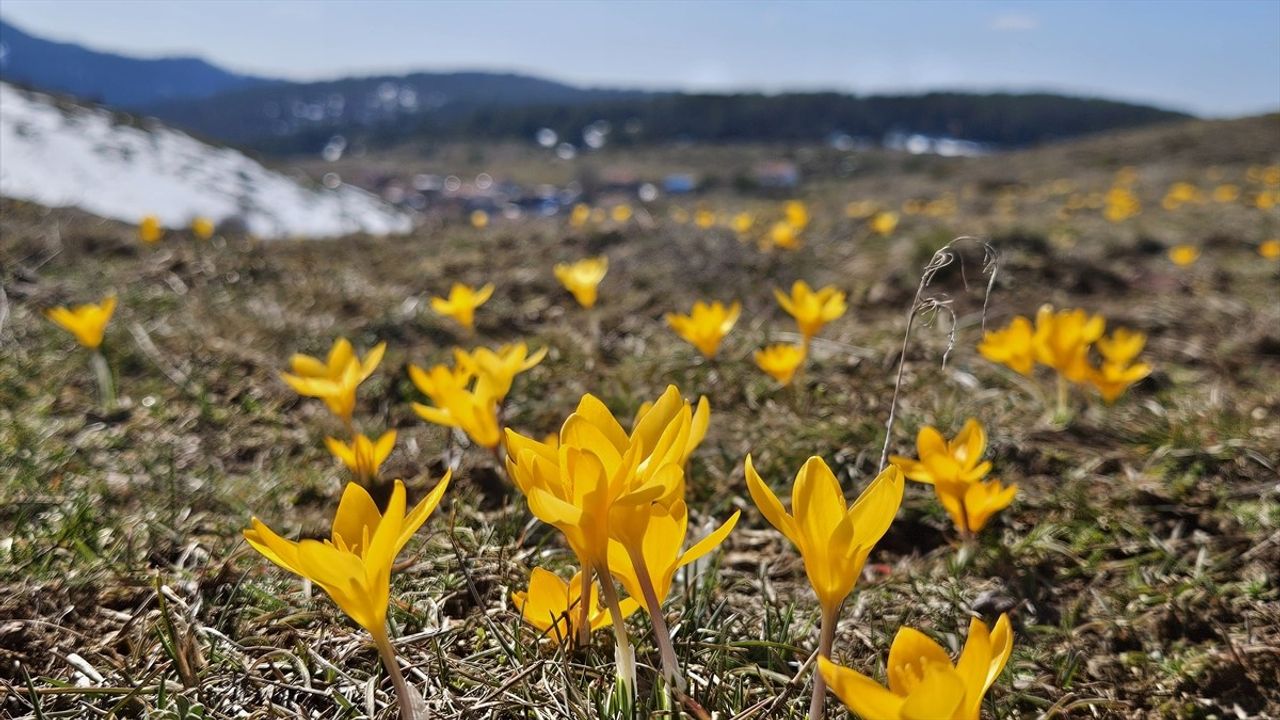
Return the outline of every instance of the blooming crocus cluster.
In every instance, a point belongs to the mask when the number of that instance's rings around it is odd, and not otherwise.
[[[808,356],[808,349],[811,339],[828,323],[842,316],[847,308],[844,293],[831,285],[815,290],[802,280],[796,280],[789,295],[775,288],[774,292],[777,302],[795,321],[803,341],[800,345],[776,344],[757,351],[754,356],[757,366],[783,385],[789,385]]]
[[[1066,413],[1068,383],[1094,386],[1108,403],[1114,401],[1123,391],[1149,374],[1150,366],[1135,361],[1145,342],[1145,335],[1119,328],[1109,340],[1102,340],[1107,321],[1100,315],[1091,315],[1080,309],[1055,311],[1049,304],[1038,309],[1034,324],[1023,316],[1015,317],[1005,328],[986,332],[978,347],[981,356],[1029,377],[1037,363],[1053,369],[1058,377],[1058,416]],[[1096,366],[1090,356],[1096,347],[1102,361]]]
[[[470,352],[454,349],[455,367],[440,364],[425,370],[415,365],[409,365],[409,375],[414,385],[430,399],[432,404],[414,403],[411,408],[425,421],[442,426],[459,429],[478,445],[496,451],[502,442],[499,408],[509,391],[516,375],[537,365],[546,354],[545,348],[530,355],[526,343],[517,343],[494,350],[479,348]]]
[[[924,426],[917,435],[917,458],[891,456],[890,462],[900,468],[907,479],[932,485],[939,500],[961,534],[970,537],[981,530],[993,514],[1010,505],[1016,495],[1017,485],[1004,486],[997,479],[984,480],[991,471],[992,463],[983,459],[987,442],[986,430],[976,418],[969,418],[955,438],[949,441],[933,426]]]
[[[709,304],[702,301],[696,301],[688,315],[670,313],[666,314],[666,321],[675,332],[692,345],[707,359],[712,359],[717,355],[721,342],[736,323],[741,311],[741,303],[735,302],[727,307],[721,302],[717,301]]]
[[[821,608],[819,654],[826,656],[830,654],[840,608],[851,592],[873,547],[888,530],[900,506],[904,485],[902,471],[892,464],[879,474],[853,503],[847,504],[840,483],[822,458],[815,456],[806,461],[796,476],[792,489],[792,511],[788,513],[772,490],[756,471],[749,455],[744,462],[749,493],[764,517],[796,547],[802,557],[806,573]],[[826,693],[819,675],[815,680],[810,717],[821,718]]]
[[[666,680],[677,688],[684,687],[661,607],[676,569],[707,553],[724,539],[737,516],[687,551],[682,551],[687,523],[684,495],[686,461],[705,433],[710,412],[704,398],[696,412],[672,385],[653,403],[642,408],[629,433],[601,401],[589,394],[583,396],[575,412],[566,419],[555,443],[540,441],[507,429],[508,473],[525,497],[532,515],[560,530],[580,565],[578,598],[590,598],[597,579],[614,627],[618,675],[629,695],[634,689],[634,660],[624,621],[625,617],[615,580],[624,584],[651,617]],[[579,618],[568,625],[577,630],[579,643],[586,644],[593,626],[591,603],[578,601]]]
[[[447,298],[439,297],[433,297],[430,302],[432,310],[440,316],[451,318],[464,328],[471,331],[474,327],[474,320],[475,310],[486,302],[492,296],[494,289],[493,284],[487,284],[478,289],[461,283],[453,283]]]
[[[369,493],[357,483],[348,484],[338,505],[329,540],[285,540],[254,516],[243,536],[250,545],[277,566],[313,582],[325,591],[340,609],[372,635],[385,666],[395,685],[404,720],[415,720],[414,695],[401,673],[387,630],[387,614],[390,597],[390,578],[395,558],[438,505],[451,480],[448,471],[435,488],[406,513],[406,491],[402,481],[396,480],[385,512],[380,512]]]
[[[851,710],[864,720],[978,720],[983,698],[1005,667],[1012,650],[1013,635],[1008,617],[1002,614],[992,629],[976,618],[971,620],[967,640],[958,660],[953,664],[947,652],[928,636],[910,627],[900,628],[891,645],[887,663],[887,687],[856,671],[834,663],[825,655],[818,658],[818,670],[836,695]]]
[[[574,297],[583,308],[592,308],[597,300],[598,287],[608,271],[608,258],[604,256],[582,259],[572,263],[562,263],[554,265],[554,272],[557,279]]]

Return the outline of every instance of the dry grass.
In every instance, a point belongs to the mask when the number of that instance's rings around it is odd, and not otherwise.
[[[670,225],[568,233],[555,221],[501,224],[482,232],[452,225],[404,238],[253,244],[241,237],[203,248],[177,238],[152,251],[135,245],[130,229],[74,213],[3,204],[0,257],[9,313],[0,335],[0,715],[47,717],[391,717],[389,687],[370,642],[331,605],[252,553],[238,535],[253,513],[290,535],[324,533],[344,478],[320,441],[337,430],[317,403],[297,399],[275,376],[292,351],[323,352],[335,335],[391,346],[380,371],[364,386],[358,416],[367,433],[395,427],[402,438],[386,472],[421,496],[452,463],[458,482],[406,555],[394,582],[393,628],[410,676],[439,718],[575,718],[605,714],[613,656],[603,635],[591,651],[570,655],[541,648],[507,602],[535,563],[564,568],[571,560],[554,532],[532,521],[485,454],[414,418],[405,364],[445,360],[453,343],[525,341],[551,348],[547,361],[517,381],[506,417],[522,432],[549,433],[588,390],[626,416],[670,382],[713,403],[711,434],[693,459],[689,492],[695,527],[706,529],[740,507],[745,518],[710,564],[681,579],[668,606],[695,698],[719,717],[801,718],[817,613],[796,553],[761,519],[746,497],[741,462],[750,451],[765,478],[783,487],[809,454],[824,455],[852,493],[875,473],[906,311],[929,253],[958,233],[984,233],[1005,257],[989,310],[996,324],[1045,302],[1084,307],[1147,333],[1156,374],[1111,408],[1083,405],[1065,429],[1049,423],[1041,388],[978,358],[982,293],[975,254],[938,275],[932,290],[946,294],[956,315],[919,330],[907,356],[893,452],[909,451],[915,431],[926,422],[954,431],[971,414],[988,424],[997,474],[1023,488],[1019,500],[986,530],[975,553],[963,555],[928,489],[914,486],[842,617],[836,658],[876,675],[897,626],[908,623],[958,647],[970,616],[1013,615],[1015,654],[985,706],[988,717],[1280,717],[1275,678],[1280,671],[1280,487],[1280,276],[1251,247],[1280,231],[1280,216],[1240,205],[1159,211],[1160,183],[1143,185],[1148,212],[1119,227],[1088,213],[1057,219],[1058,198],[1037,194],[1038,182],[1074,169],[1046,159],[1026,183],[1012,217],[995,212],[990,160],[949,167],[946,178],[895,171],[876,192],[865,181],[826,179],[811,190],[816,225],[800,253],[765,256],[723,232]],[[851,312],[825,331],[798,386],[779,390],[750,364],[751,350],[790,331],[768,290],[800,277],[849,289]],[[106,345],[129,409],[107,417],[96,413],[87,359],[38,313],[50,304],[91,299],[110,290],[122,300]],[[742,299],[745,313],[718,362],[706,364],[664,327],[660,316],[700,298]],[[962,184],[975,186],[953,218],[908,217],[891,240],[875,239],[841,212],[845,201],[870,196],[890,204]],[[608,253],[597,350],[549,270],[552,261]],[[424,302],[455,280],[498,284],[475,339],[459,337]],[[1191,161],[1142,166],[1143,176],[1202,179],[1205,149]],[[1205,257],[1189,271],[1171,267],[1161,248],[1177,241],[1203,244]],[[641,668],[641,700],[649,717],[673,717],[675,711]],[[712,199],[726,208],[764,204],[727,195]],[[944,371],[938,363],[952,329],[958,342]],[[1234,181],[1246,168],[1230,156],[1220,170]],[[656,662],[656,652],[642,641],[641,662]],[[1280,159],[1273,146],[1256,163]]]

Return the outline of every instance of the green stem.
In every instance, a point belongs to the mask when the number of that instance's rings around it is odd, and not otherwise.
[[[585,648],[590,644],[591,633],[590,626],[591,622],[590,601],[592,586],[592,575],[591,566],[580,560],[580,565],[582,569],[581,577],[582,577],[579,602],[580,620],[577,625],[578,631],[578,642],[580,647]]]
[[[829,658],[832,647],[839,614],[839,607],[831,608],[823,608],[820,628],[819,649],[820,656]],[[815,663],[813,672],[814,676],[813,693],[809,713],[809,720],[823,720],[825,713],[826,683]]]
[[[1069,386],[1066,377],[1059,373],[1057,376],[1057,395],[1055,415],[1055,421],[1059,423],[1064,423],[1067,419],[1069,410],[1068,405],[1068,398]]]
[[[628,708],[633,705],[635,694],[636,669],[634,654],[625,626],[625,618],[621,610],[619,597],[606,563],[604,569],[596,569],[601,579],[601,590],[610,613],[615,637],[615,658],[617,675],[624,685]]]
[[[392,681],[396,694],[402,720],[421,720],[415,708],[414,694],[407,683],[399,667],[395,650],[384,629],[373,634],[381,659]]]
[[[679,692],[684,692],[686,684],[681,672],[668,627],[661,606],[661,602],[656,593],[642,553],[629,549],[629,554],[636,571],[647,610],[650,616],[656,644],[660,651],[665,680]]]
[[[100,348],[94,350],[91,359],[91,364],[98,386],[100,400],[105,410],[110,411],[116,407],[116,396],[110,368]]]

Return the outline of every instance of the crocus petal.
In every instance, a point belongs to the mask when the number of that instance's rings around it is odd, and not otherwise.
[[[835,664],[822,655],[818,657],[818,669],[831,691],[852,711],[864,720],[899,720],[904,698],[894,694],[873,680],[851,669]]]
[[[785,510],[776,496],[755,470],[749,454],[745,461],[745,471],[749,492],[754,502],[768,521],[794,544],[799,545],[799,535],[796,529],[794,520]]]
[[[913,690],[912,678],[918,678],[923,676],[927,667],[936,664],[951,667],[950,657],[944,649],[929,637],[912,627],[902,627],[896,634],[891,646],[887,664],[887,672],[890,690],[896,694],[906,696]]]

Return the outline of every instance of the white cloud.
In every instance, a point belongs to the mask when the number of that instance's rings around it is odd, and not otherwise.
[[[1035,17],[1025,14],[1011,13],[997,16],[993,18],[990,24],[990,29],[1002,32],[1023,32],[1035,30],[1039,27],[1039,22]]]

